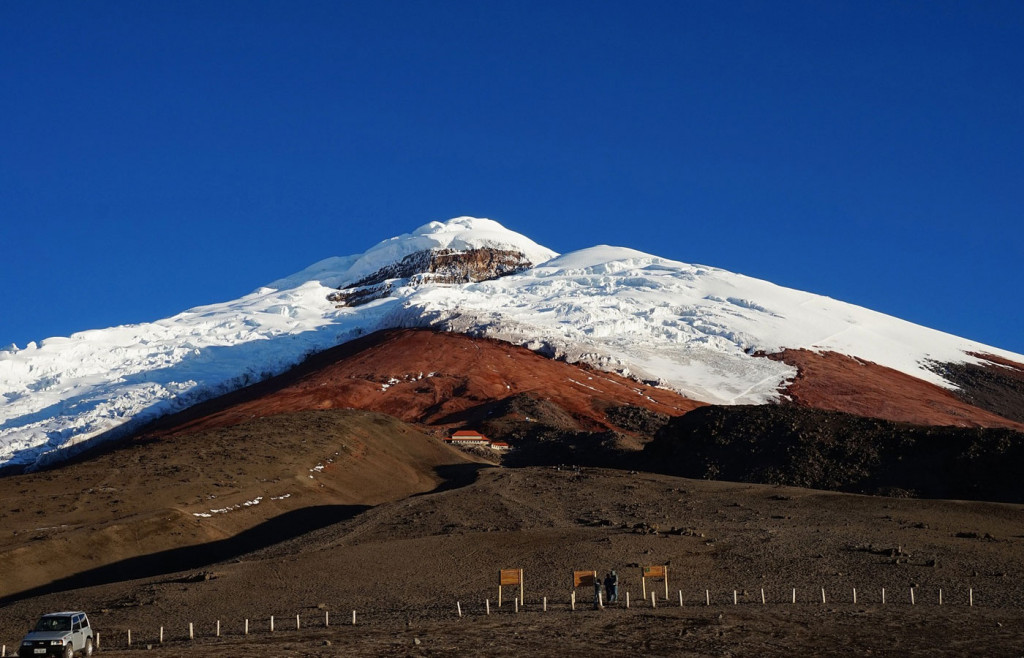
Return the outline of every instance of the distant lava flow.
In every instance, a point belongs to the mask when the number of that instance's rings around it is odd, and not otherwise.
[[[796,404],[817,409],[850,413],[862,416],[921,425],[975,427],[1002,427],[1024,432],[1024,424],[1010,419],[1006,410],[985,402],[972,388],[962,385],[961,391],[951,391],[887,367],[833,352],[815,352],[803,349],[790,350],[766,356],[774,360],[782,361],[797,368],[799,373],[783,392]],[[1013,381],[1024,385],[1024,366],[1003,360],[997,364],[974,366],[971,372],[990,372],[990,378]],[[1018,394],[1015,398],[1019,408],[1022,399]],[[945,370],[941,363],[935,368]]]
[[[676,417],[704,404],[674,393],[613,374],[546,358],[529,350],[495,340],[441,332],[405,329],[381,331],[315,355],[288,373],[207,402],[158,421],[146,434],[166,434],[232,425],[257,417],[312,409],[355,408],[383,412],[408,422],[442,425],[456,423],[460,413],[474,407],[524,393],[552,401],[572,415],[583,428],[598,430],[609,428],[605,408],[631,404]]]

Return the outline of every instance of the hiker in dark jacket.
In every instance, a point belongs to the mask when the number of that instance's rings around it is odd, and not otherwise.
[[[604,582],[605,590],[607,594],[607,603],[613,603],[617,601],[618,579],[615,569],[605,576]]]

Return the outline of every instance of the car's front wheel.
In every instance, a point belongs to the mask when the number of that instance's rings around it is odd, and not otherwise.
[[[63,658],[73,658],[74,654],[74,649],[71,643],[65,645],[63,653]]]

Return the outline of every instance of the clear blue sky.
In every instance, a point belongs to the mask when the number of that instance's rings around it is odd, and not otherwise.
[[[374,1],[370,2],[111,2],[7,0],[0,2],[0,253],[0,345],[172,315],[191,306],[234,298],[325,257],[355,253],[432,220],[462,215],[488,216],[562,253],[600,243],[627,246],[682,261],[712,265],[857,304],[1024,354],[1024,230],[1024,2],[1002,2],[601,2]]]

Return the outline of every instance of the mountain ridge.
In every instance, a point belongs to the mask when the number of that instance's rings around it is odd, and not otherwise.
[[[286,371],[308,356],[384,328],[423,327],[498,339],[565,361],[577,362],[670,389],[691,399],[720,404],[760,404],[782,400],[800,371],[794,364],[758,356],[792,350],[840,354],[895,371],[952,392],[960,387],[950,375],[962,365],[1006,368],[1024,373],[1024,356],[939,332],[856,306],[706,266],[682,263],[621,247],[598,246],[560,255],[490,220],[463,217],[424,225],[412,233],[385,240],[360,255],[327,259],[234,301],[197,307],[158,322],[89,331],[0,354],[0,464],[30,466],[70,452],[93,439],[125,436],[153,419]],[[523,254],[508,273],[478,272],[458,283],[431,281],[410,270],[393,272],[404,276],[388,278],[387,268],[423,251],[452,255],[507,252]],[[338,306],[337,293],[379,272],[378,290],[358,306]],[[1014,408],[1015,393],[1003,407]]]

